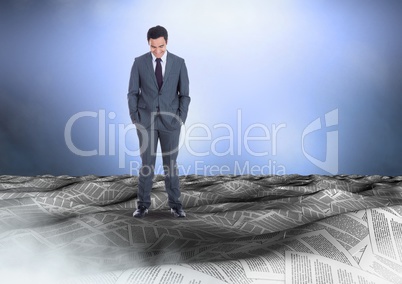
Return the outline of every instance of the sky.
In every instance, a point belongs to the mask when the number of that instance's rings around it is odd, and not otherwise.
[[[138,1],[22,0],[6,1],[0,3],[0,175],[104,175],[137,174],[141,163],[138,151],[138,139],[128,113],[127,98],[129,75],[134,58],[150,51],[145,35],[150,27],[162,24],[169,32],[168,51],[184,58],[189,72],[191,102],[186,123],[182,128],[178,162],[180,174],[216,175],[221,174],[315,174],[402,175],[402,126],[402,36],[402,1],[359,1],[355,0],[321,1],[316,0],[298,1],[214,1],[210,0]],[[161,173],[161,157],[157,157],[157,172]]]

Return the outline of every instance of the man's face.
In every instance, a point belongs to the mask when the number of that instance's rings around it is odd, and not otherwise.
[[[152,37],[149,41],[150,49],[153,54],[156,58],[161,58],[164,54],[166,51],[166,47],[167,43],[164,38],[165,37],[160,37],[156,39],[152,39]]]

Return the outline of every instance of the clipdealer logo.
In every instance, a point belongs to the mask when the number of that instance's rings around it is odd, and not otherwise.
[[[183,125],[178,150],[183,146],[191,156],[199,158],[194,160],[194,168],[190,165],[186,172],[197,169],[205,156],[213,156],[219,159],[225,156],[250,156],[255,158],[273,156],[278,156],[278,137],[287,127],[286,123],[267,125],[260,123],[254,123],[246,127],[243,126],[241,109],[238,108],[236,125],[221,123],[216,124],[211,127],[203,123],[195,123],[188,126]],[[119,168],[126,168],[126,157],[140,156],[142,149],[130,150],[126,144],[126,135],[136,135],[137,130],[134,124],[127,124],[107,123],[107,119],[112,120],[116,118],[116,112],[107,113],[103,108],[98,111],[83,111],[75,114],[67,121],[64,131],[65,142],[69,150],[76,155],[85,157],[96,156],[118,156]],[[311,122],[303,129],[300,140],[302,153],[307,160],[319,168],[331,174],[338,174],[338,131],[333,128],[338,125],[338,108],[325,113],[324,124],[320,117]],[[76,122],[82,119],[97,119],[98,129],[98,148],[89,150],[83,150],[77,147],[72,138],[72,131]],[[248,159],[242,167],[238,161],[233,167],[225,166],[221,169],[216,165],[204,165],[213,169],[218,168],[227,172],[234,171],[241,169],[242,173],[247,174],[248,170],[254,169],[253,174],[286,174],[286,165],[277,164],[277,161],[269,159],[267,166],[251,165]],[[325,159],[321,160],[314,156],[306,150],[306,137],[326,127],[326,140]],[[227,131],[228,135],[216,137],[212,134],[218,129]],[[225,143],[230,146],[223,150],[217,146],[221,143]],[[195,141],[199,147],[201,141],[203,152],[200,148],[192,146]],[[260,143],[260,148],[252,148],[253,143]],[[252,134],[256,128],[261,134],[257,136]],[[200,129],[204,134],[200,135]]]
[[[338,158],[339,154],[338,135],[338,130],[330,130],[326,131],[326,147],[325,154],[326,156],[324,162],[318,159],[307,153],[305,149],[305,140],[306,136],[314,132],[322,129],[323,125],[321,121],[321,118],[317,118],[307,126],[304,130],[302,134],[302,150],[305,157],[312,163],[321,169],[332,174],[338,174]],[[338,125],[338,109],[335,109],[325,114],[325,127],[329,128]]]

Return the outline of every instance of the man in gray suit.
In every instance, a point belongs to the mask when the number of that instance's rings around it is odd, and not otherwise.
[[[160,141],[165,179],[165,186],[168,196],[168,201],[172,214],[176,217],[186,217],[180,199],[179,178],[176,160],[178,153],[180,130],[186,119],[190,102],[189,91],[189,82],[185,60],[167,51],[168,33],[164,27],[157,26],[149,29],[147,36],[150,52],[136,58],[132,67],[129,85],[128,102],[131,120],[136,126],[139,140],[142,165],[139,175],[138,190],[138,207],[132,216],[141,218],[146,215],[151,204],[150,194],[153,180],[158,140]]]

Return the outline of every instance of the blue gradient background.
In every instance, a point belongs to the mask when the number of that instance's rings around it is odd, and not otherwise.
[[[302,151],[302,132],[309,124],[333,110],[338,109],[338,124],[329,128],[338,132],[338,174],[353,174],[402,175],[402,153],[402,36],[402,1],[396,1],[183,1],[5,1],[1,1],[0,96],[0,174],[36,175],[41,174],[95,175],[135,174],[134,165],[140,161],[139,155],[120,155],[121,151],[138,149],[137,135],[130,125],[126,96],[130,71],[134,57],[149,51],[145,35],[149,27],[161,24],[169,30],[168,50],[186,59],[190,80],[191,104],[186,129],[193,128],[192,136],[206,136],[207,132],[199,124],[211,130],[211,140],[189,142],[191,149],[181,147],[179,157],[181,173],[214,174],[208,166],[227,167],[223,173],[235,173],[236,162],[241,166],[271,167],[267,174],[329,174],[309,161]],[[243,144],[246,128],[255,124],[265,125],[271,132],[273,125],[284,125],[274,141],[251,141],[248,146],[255,152],[269,152],[259,158],[247,152]],[[304,148],[312,156],[325,161],[327,128],[323,128],[306,136]],[[71,117],[80,112],[93,112],[98,116],[78,119],[72,128],[72,141],[80,150],[98,150],[98,155],[83,157],[75,154],[67,147],[64,134],[66,124]],[[220,123],[233,127],[233,144],[223,138],[230,134]],[[99,146],[99,123],[105,127],[105,138],[100,141],[105,153]],[[262,128],[254,128],[249,135],[262,137],[264,133]],[[223,153],[232,147],[234,153],[221,156],[214,154],[213,150]],[[201,157],[193,155],[194,151],[211,153]],[[98,120],[104,113],[105,119]]]

